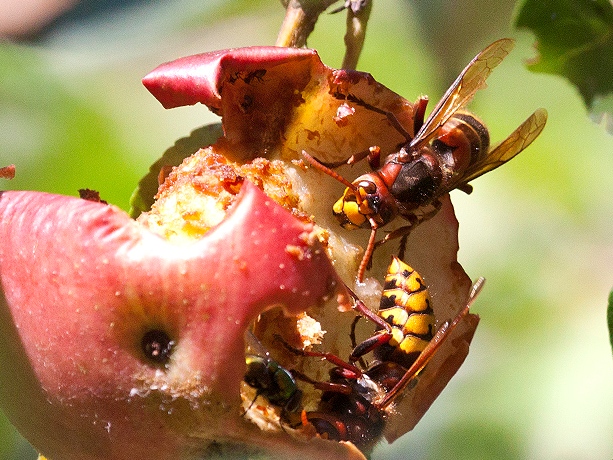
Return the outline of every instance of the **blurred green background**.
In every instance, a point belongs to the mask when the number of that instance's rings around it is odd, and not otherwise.
[[[517,48],[488,80],[489,88],[479,93],[470,107],[488,124],[494,142],[505,137],[539,106],[549,110],[548,126],[534,145],[508,165],[475,181],[473,194],[452,193],[460,225],[460,261],[472,277],[485,276],[489,283],[473,309],[483,317],[467,362],[416,429],[392,445],[382,443],[373,453],[373,459],[613,459],[613,363],[606,325],[607,296],[613,282],[613,138],[589,119],[578,92],[560,77],[529,73],[522,64],[534,55],[531,33],[512,29],[515,1],[429,1],[375,0],[359,70],[369,71],[381,82],[411,100],[424,93],[436,101],[471,57],[498,37],[516,37]],[[278,1],[162,0],[136,2],[121,9],[111,2],[97,11],[82,8],[26,42],[0,42],[0,166],[16,163],[16,179],[0,182],[2,189],[29,189],[75,195],[78,188],[96,188],[106,200],[128,210],[129,197],[139,179],[168,146],[194,129],[217,119],[203,106],[164,110],[140,83],[141,77],[160,63],[185,55],[229,47],[273,44],[284,13]],[[309,41],[329,66],[340,66],[343,51],[344,15],[323,15]],[[0,418],[0,459],[35,459],[35,454],[4,418]]]

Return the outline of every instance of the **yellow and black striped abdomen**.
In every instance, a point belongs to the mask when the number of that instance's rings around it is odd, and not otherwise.
[[[382,361],[394,361],[408,368],[433,337],[435,320],[427,287],[418,272],[394,256],[386,277],[380,304],[378,315],[393,327],[393,336],[389,343],[375,350],[375,357]]]

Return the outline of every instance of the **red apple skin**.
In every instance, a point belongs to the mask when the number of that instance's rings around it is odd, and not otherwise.
[[[273,441],[254,437],[260,430],[242,418],[239,406],[239,384],[244,374],[244,329],[257,315],[272,305],[285,305],[287,313],[296,314],[330,294],[337,278],[327,257],[310,235],[313,226],[300,222],[249,183],[245,183],[238,201],[224,220],[199,241],[182,246],[173,245],[139,225],[116,207],[79,199],[34,192],[5,192],[0,195],[0,303],[0,403],[7,416],[31,443],[50,459],[196,459],[215,441],[221,445],[248,440],[255,448]],[[177,343],[166,367],[148,362],[140,344],[144,333],[152,329],[164,330]],[[325,443],[343,457],[356,452],[334,443]],[[283,443],[277,440],[275,450],[283,452]],[[298,247],[304,257],[295,256]]]
[[[175,246],[150,232],[111,205],[31,192],[5,192],[0,199],[0,406],[25,436],[51,460],[135,459],[197,459],[220,449],[235,455],[262,451],[269,458],[364,458],[352,445],[315,438],[303,443],[283,432],[264,432],[241,416],[238,386],[244,374],[244,330],[257,315],[275,304],[284,304],[287,313],[297,314],[329,295],[337,278],[321,248],[313,242],[312,225],[302,224],[248,183],[227,218],[196,243]],[[367,73],[331,69],[322,63],[314,50],[267,47],[253,47],[194,55],[161,65],[143,79],[143,83],[166,108],[202,103],[223,117],[223,134],[214,147],[245,161],[269,151],[288,161],[304,149],[323,161],[336,162],[378,144],[383,154],[393,152],[404,138],[380,113],[347,101],[365,101],[391,113],[410,130],[413,125],[414,105],[377,82]],[[470,281],[457,261],[457,222],[447,196],[438,216],[416,229],[407,243],[412,265],[419,267],[436,299],[435,312],[440,321],[452,317],[463,306]],[[409,390],[387,423],[385,436],[390,442],[414,426],[463,361],[479,318],[469,314],[421,375],[415,389]],[[167,366],[152,365],[142,351],[141,337],[150,329],[163,330],[177,342]],[[314,177],[307,188],[316,197],[305,211],[324,225],[335,197],[332,187],[320,187],[321,177]],[[325,307],[321,313],[334,323],[347,319]],[[364,161],[352,170],[356,176],[368,168]],[[389,244],[377,255],[388,260]]]
[[[254,79],[262,79],[262,70],[267,70],[280,65],[291,64],[292,78],[301,75],[308,79],[313,71],[324,68],[316,51],[311,49],[268,46],[257,46],[222,50],[183,57],[160,65],[142,79],[144,85],[166,109],[199,103],[207,105],[212,111],[219,113],[222,107],[221,86],[229,79],[252,74]]]

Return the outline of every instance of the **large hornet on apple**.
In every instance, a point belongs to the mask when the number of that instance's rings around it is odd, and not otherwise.
[[[472,287],[465,305],[454,317],[435,328],[435,319],[427,286],[418,272],[397,258],[393,257],[385,281],[378,313],[374,313],[347,287],[354,300],[354,310],[360,315],[355,318],[365,317],[376,324],[375,334],[355,346],[355,320],[352,328],[351,337],[354,348],[347,361],[331,353],[297,349],[279,339],[292,352],[303,356],[320,357],[335,365],[330,371],[330,381],[317,382],[300,373],[294,373],[298,379],[307,381],[323,392],[317,410],[302,413],[302,424],[313,426],[319,435],[328,439],[340,441],[349,441],[365,452],[370,451],[383,434],[390,407],[433,357],[455,328],[467,315],[471,306],[484,284],[484,279],[480,278]],[[367,367],[362,361],[362,357],[372,351],[375,360]],[[362,368],[355,365],[356,361],[360,361]]]
[[[462,110],[478,90],[486,86],[485,82],[492,71],[512,49],[514,42],[510,39],[500,39],[487,47],[470,62],[451,86],[424,122],[427,97],[421,97],[414,106],[414,137],[403,128],[392,113],[383,111],[349,95],[348,99],[369,109],[384,114],[390,122],[407,140],[398,151],[389,155],[382,167],[378,165],[379,147],[373,146],[367,151],[354,155],[346,161],[325,165],[303,151],[303,155],[311,164],[343,183],[347,187],[343,195],[333,206],[334,215],[338,218],[342,227],[349,229],[371,228],[370,238],[356,276],[361,283],[375,248],[391,239],[401,238],[399,255],[402,259],[408,235],[415,226],[435,215],[441,207],[440,197],[456,188],[469,193],[472,189],[469,182],[508,161],[532,143],[544,128],[547,118],[546,109],[538,109],[503,141],[494,147],[490,147],[488,130],[482,122],[473,115]],[[352,164],[368,155],[373,171],[350,182],[331,169],[342,164]],[[377,230],[395,219],[401,215],[409,224],[391,231],[381,241],[376,241]]]

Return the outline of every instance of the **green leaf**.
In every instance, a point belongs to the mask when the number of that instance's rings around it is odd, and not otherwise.
[[[607,319],[611,344],[613,348],[613,289],[612,289],[609,295],[608,304]]]
[[[159,183],[158,178],[161,170],[165,167],[179,165],[183,160],[197,151],[198,149],[206,147],[214,143],[223,134],[221,124],[217,123],[201,127],[193,131],[188,137],[182,138],[177,140],[174,145],[166,150],[161,158],[154,163],[150,168],[148,173],[139,181],[137,189],[133,193],[130,200],[130,214],[132,218],[137,218],[141,213],[149,210],[154,202],[154,198],[158,190]]]
[[[613,92],[613,6],[609,0],[526,0],[516,19],[516,26],[530,29],[538,39],[537,47],[541,58],[528,66],[533,71],[560,75],[566,78],[577,87],[587,107],[593,110],[603,110],[611,116],[610,104],[594,108],[595,103]]]

